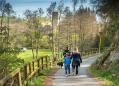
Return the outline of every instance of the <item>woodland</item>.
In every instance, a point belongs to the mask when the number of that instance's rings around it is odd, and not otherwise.
[[[33,57],[31,58],[36,59],[38,58],[38,50],[41,49],[51,49],[53,53],[53,59],[55,56],[55,51],[59,52],[64,50],[66,46],[68,46],[70,51],[73,51],[73,46],[77,46],[80,52],[81,51],[88,49],[95,48],[99,48],[99,44],[100,38],[99,30],[100,28],[102,32],[102,36],[101,47],[107,47],[107,48],[118,42],[119,38],[119,9],[118,0],[90,0],[90,4],[92,4],[93,8],[87,7],[82,6],[81,4],[77,10],[76,7],[79,2],[81,3],[85,3],[87,1],[85,0],[72,0],[73,11],[72,12],[68,6],[64,7],[64,0],[61,0],[59,3],[53,2],[51,4],[47,9],[47,16],[44,17],[44,12],[42,8],[38,8],[34,11],[29,10],[31,9],[25,9],[27,10],[23,13],[25,17],[25,18],[16,17],[13,8],[11,4],[6,2],[6,0],[0,0],[0,72],[1,74],[4,69],[4,77],[16,68],[22,63],[22,59],[17,57],[17,55],[21,52],[20,49],[26,47],[24,48],[31,49],[32,51]],[[60,12],[62,15],[59,16],[59,21],[60,21],[56,28],[53,28],[53,18],[52,13],[54,12]],[[99,23],[96,19],[96,15],[100,16],[101,21]],[[101,60],[99,64],[101,65],[103,64],[105,60]],[[97,66],[96,69],[100,69],[100,66]],[[15,67],[12,69],[10,68]],[[105,58],[107,57],[106,55]]]

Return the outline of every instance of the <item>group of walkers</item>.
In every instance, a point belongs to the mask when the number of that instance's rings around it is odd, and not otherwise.
[[[72,67],[72,75],[74,75],[75,74],[75,70],[76,68],[76,75],[78,75],[78,65],[79,67],[81,62],[82,64],[82,59],[80,53],[81,52],[79,52],[77,47],[74,47],[74,51],[71,53],[68,49],[68,47],[65,48],[67,49],[63,52],[64,60],[65,72],[65,76],[70,75],[70,63]],[[73,59],[72,63],[71,60],[71,59]],[[68,70],[68,74],[67,72]],[[71,55],[70,56],[70,54],[71,54]]]

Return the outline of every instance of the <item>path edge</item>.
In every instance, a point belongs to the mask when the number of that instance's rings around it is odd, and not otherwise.
[[[104,81],[93,75],[94,74],[89,71],[89,67],[92,65],[90,65],[87,70],[91,77],[100,83],[105,86],[114,86],[110,84],[105,82],[106,81]]]
[[[54,76],[56,72],[61,68],[57,65],[58,66],[51,66],[55,69],[53,69],[46,74],[44,79],[42,83],[44,84],[41,86],[53,86],[53,81],[55,80]],[[50,75],[50,79],[49,77]],[[53,72],[53,73],[52,74],[52,72]],[[47,81],[47,79],[48,79],[48,80]]]

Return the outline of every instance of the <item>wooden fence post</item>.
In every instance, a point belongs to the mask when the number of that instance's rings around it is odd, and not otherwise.
[[[82,50],[81,52],[81,56],[84,56],[82,54]]]
[[[52,62],[50,62],[50,66],[52,69]],[[49,61],[51,61],[50,56],[49,57]]]
[[[7,86],[7,80],[3,85],[3,86]]]
[[[58,60],[59,58],[59,52],[58,54]]]
[[[91,48],[90,50],[90,57],[91,55]]]
[[[102,52],[102,47],[100,49]]]
[[[38,65],[37,65],[39,68],[39,59],[37,60],[38,64],[37,62]],[[38,69],[38,77],[39,75],[39,70],[41,69]]]
[[[98,49],[97,47],[97,51],[98,53]]]
[[[89,57],[89,50],[87,50],[88,54]]]
[[[33,62],[33,71],[35,71],[35,62]],[[34,76],[34,80],[36,80],[35,74],[34,72],[33,78]]]
[[[84,57],[85,55],[85,49],[84,51]]]
[[[20,71],[19,71],[16,76],[17,76],[18,86],[22,86],[21,80],[21,76]]]
[[[84,50],[85,52],[85,57],[87,52],[86,51],[86,50]]]
[[[104,46],[103,49],[104,51]]]
[[[92,55],[93,53],[93,48],[92,50]]]
[[[47,68],[47,56],[45,57],[46,63],[46,70]]]
[[[57,65],[57,53],[56,55],[56,67]]]
[[[42,64],[42,68],[41,72],[43,72],[43,56],[41,59],[41,64],[42,62],[41,66]]]
[[[25,81],[27,78],[27,66],[28,65],[24,66],[24,71]],[[27,86],[28,86],[28,80],[26,85]]]
[[[87,55],[87,50],[85,50],[85,55]]]
[[[62,52],[61,54],[61,63],[62,61]]]
[[[29,73],[30,75],[32,71],[31,70],[31,63],[29,63]],[[30,79],[30,83],[32,84],[32,76]]]
[[[22,59],[22,63],[24,64],[24,59]]]
[[[91,54],[93,54],[93,49],[91,49]]]

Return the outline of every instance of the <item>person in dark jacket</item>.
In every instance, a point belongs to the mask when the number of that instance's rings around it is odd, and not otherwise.
[[[67,69],[70,76],[70,69],[71,57],[70,58],[69,53],[66,53],[66,57],[64,59],[65,71],[66,76],[65,74],[66,77],[67,75]]]
[[[68,47],[66,47],[66,51],[65,49],[63,53],[64,59],[66,57],[66,53],[69,53],[70,55],[70,50],[69,52]]]
[[[79,67],[81,62],[82,64],[82,59],[77,47],[74,47],[74,51],[72,52],[71,59],[73,58],[72,65],[73,72],[72,75],[74,75],[75,71],[74,73],[75,70],[75,66],[76,68],[76,75],[78,75],[78,65]],[[79,60],[80,60],[80,61],[79,62]]]

